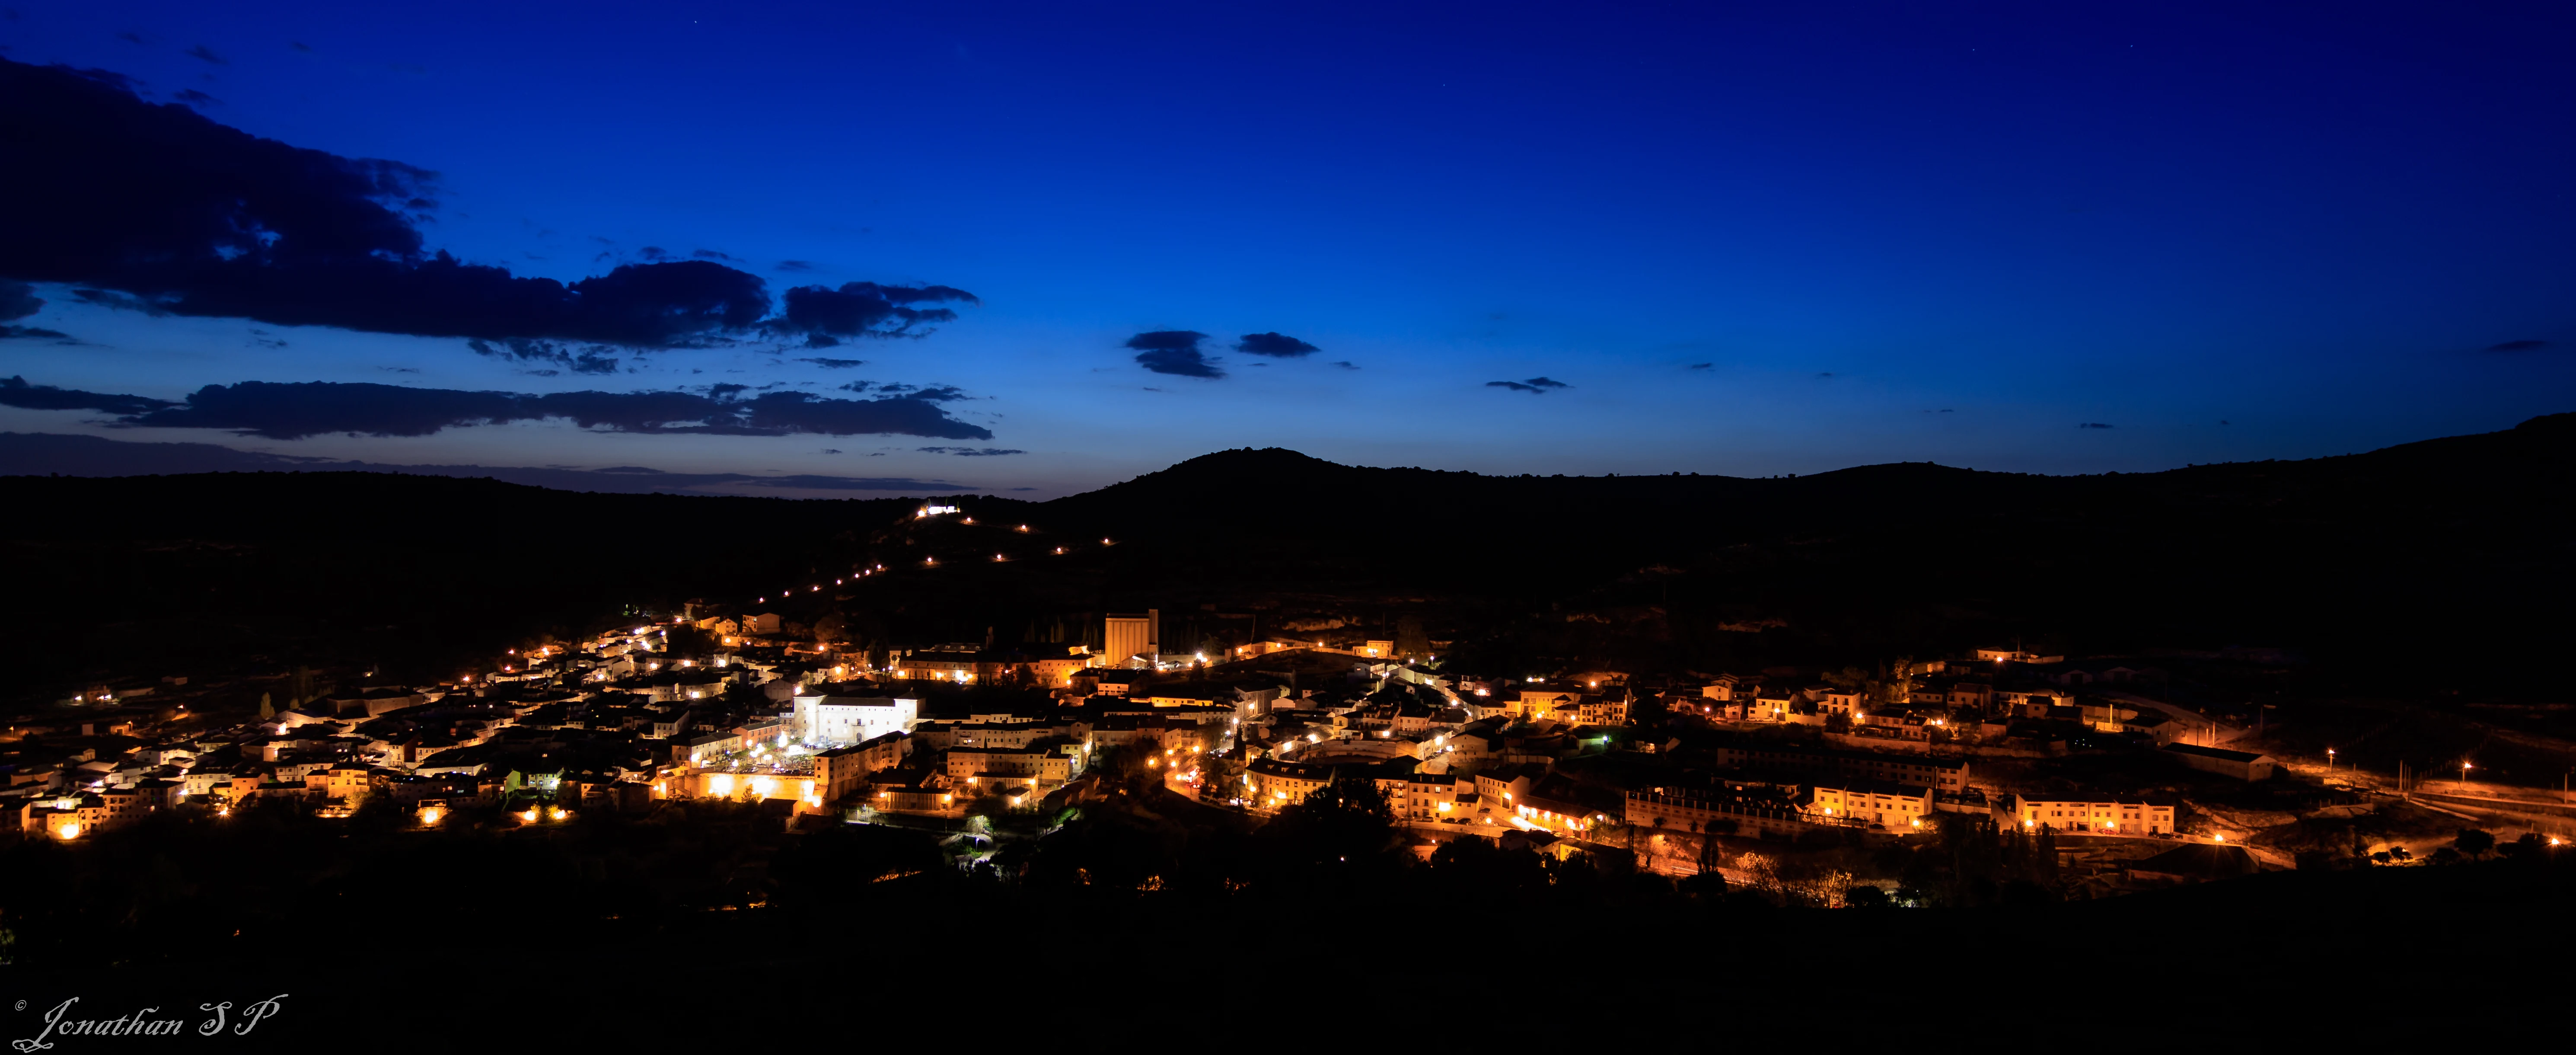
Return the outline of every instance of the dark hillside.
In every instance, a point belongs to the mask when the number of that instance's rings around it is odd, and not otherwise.
[[[1409,613],[1483,665],[1543,667],[1570,656],[1652,670],[1857,662],[2019,640],[2034,650],[2083,652],[2255,645],[2294,649],[2361,688],[2566,694],[2545,677],[2571,626],[2576,415],[2555,415],[2510,430],[2324,459],[2203,466],[2150,474],[2047,477],[1895,463],[1794,478],[1518,476],[1342,466],[1281,449],[1218,452],[1083,495],[1034,504],[987,497],[960,500],[979,522],[911,521],[917,498],[844,501],[573,493],[469,479],[356,473],[262,473],[97,479],[0,477],[11,572],[0,638],[26,695],[55,692],[73,679],[243,659],[435,664],[641,607],[699,596],[731,603],[883,563],[889,572],[798,599],[783,614],[809,624],[837,614],[856,638],[1075,640],[1102,610],[1291,603],[1381,625]]]
[[[478,479],[363,473],[220,473],[125,478],[0,478],[0,501],[15,511],[0,541],[9,568],[0,634],[21,692],[55,692],[67,679],[347,662],[382,663],[395,679],[450,675],[440,665],[519,643],[529,634],[572,633],[628,607],[809,577],[832,537],[891,518],[918,503],[902,500],[832,502],[565,492]]]
[[[2160,473],[2048,478],[1896,463],[1788,479],[1661,477],[1536,478],[1338,466],[1281,450],[1220,452],[1095,492],[1046,503],[1030,515],[1135,539],[1121,554],[1119,581],[1136,591],[1338,590],[1360,595],[1449,594],[1493,618],[1512,620],[1504,653],[1605,654],[1676,663],[1845,662],[1852,653],[1888,655],[2015,639],[2052,652],[2266,644],[2442,685],[2512,684],[2541,669],[2569,624],[2561,599],[2576,582],[2576,502],[2564,482],[2576,476],[2576,415],[2553,415],[2498,434],[2442,439],[2331,459],[2201,466]],[[1726,629],[1770,622],[1786,624],[1758,634]]]

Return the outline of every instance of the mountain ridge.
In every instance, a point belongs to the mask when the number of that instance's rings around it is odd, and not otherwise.
[[[1108,610],[1295,603],[1377,622],[1405,609],[1495,664],[1590,653],[1649,670],[1799,665],[1951,650],[2016,638],[2070,652],[2268,642],[2415,684],[2548,684],[2547,661],[2570,626],[2558,599],[2576,588],[2569,468],[2576,459],[2576,413],[2493,433],[2438,438],[2349,455],[2060,477],[1897,462],[1791,477],[1644,476],[1542,477],[1340,465],[1277,447],[1214,452],[1115,484],[1043,503],[981,495],[945,496],[988,526],[906,529],[920,497],[839,499],[577,492],[470,478],[353,471],[0,478],[0,498],[31,514],[0,528],[17,602],[0,612],[0,655],[35,684],[154,664],[181,670],[242,655],[413,658],[419,663],[697,596],[734,605],[879,563],[895,569],[835,604],[896,634],[951,641]],[[1570,613],[1621,613],[1615,628]]]

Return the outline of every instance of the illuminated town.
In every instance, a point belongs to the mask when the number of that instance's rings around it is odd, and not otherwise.
[[[302,670],[264,680],[251,721],[207,720],[205,690],[183,678],[94,688],[62,702],[61,718],[13,727],[10,799],[25,836],[70,842],[170,815],[221,820],[246,810],[293,810],[344,823],[370,811],[416,829],[566,825],[593,814],[645,815],[679,802],[738,804],[785,834],[870,825],[938,835],[957,869],[992,871],[1005,842],[1034,845],[1113,795],[1156,793],[1253,824],[1323,798],[1385,817],[1392,843],[1428,868],[1461,841],[1663,877],[1699,894],[1828,907],[2091,899],[2304,866],[2401,866],[2557,845],[2556,802],[2478,782],[2473,761],[2407,779],[2268,748],[2260,718],[2208,698],[2210,672],[2257,675],[2300,661],[2272,650],[2077,658],[2000,648],[1858,666],[1647,676],[1612,669],[1466,670],[1409,617],[1386,638],[1359,627],[1303,629],[1339,619],[1273,617],[1285,633],[1250,634],[1261,608],[1217,613],[1246,632],[1171,647],[1159,608],[1049,624],[1062,643],[830,641],[775,610],[861,599],[883,563],[730,606],[701,601],[575,640],[534,642],[435,685],[378,684],[372,672]],[[1975,876],[1929,876],[1919,859],[1960,840],[1987,840],[2011,866]],[[1039,560],[1068,550],[1028,524],[985,525]],[[901,530],[977,530],[957,506],[924,505]],[[2316,820],[2375,813],[2380,830],[2319,844]]]

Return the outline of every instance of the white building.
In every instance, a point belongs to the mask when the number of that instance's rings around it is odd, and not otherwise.
[[[807,695],[800,693],[793,698],[795,735],[807,742],[859,743],[890,732],[910,732],[919,719],[920,700],[907,698]]]

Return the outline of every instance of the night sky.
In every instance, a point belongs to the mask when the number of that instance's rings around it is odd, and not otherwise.
[[[2576,409],[2576,17],[2566,5],[2427,6],[2403,17],[2354,5],[1796,4],[1765,11],[1712,7],[863,5],[283,5],[216,15],[203,3],[20,4],[0,19],[0,379],[0,429],[379,463],[661,469],[753,494],[1074,493],[1220,448],[1282,445],[1341,462],[1516,473],[1802,473],[1893,460],[2063,474],[2346,453]]]

